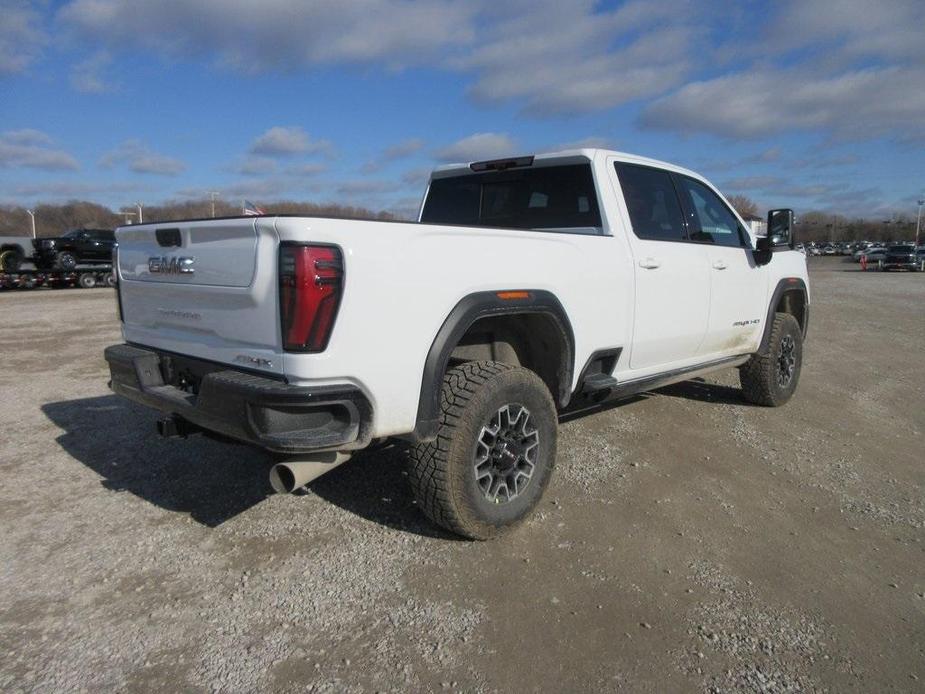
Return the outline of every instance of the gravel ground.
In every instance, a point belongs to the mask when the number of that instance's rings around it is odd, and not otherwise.
[[[681,384],[605,410],[564,419],[557,472],[537,516],[516,532],[491,543],[461,542],[428,525],[413,504],[403,470],[402,449],[366,453],[314,483],[307,496],[271,496],[267,479],[269,459],[255,450],[206,440],[162,441],[154,435],[154,414],[111,396],[101,348],[119,340],[111,290],[41,290],[0,294],[2,364],[0,411],[0,691],[602,691],[922,691],[925,686],[925,387],[921,356],[925,335],[925,275],[861,273],[838,259],[812,259],[814,301],[803,378],[795,400],[779,410],[752,407],[740,400],[735,372]]]

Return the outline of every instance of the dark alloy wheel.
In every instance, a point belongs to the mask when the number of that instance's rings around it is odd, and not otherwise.
[[[73,271],[77,265],[77,258],[71,251],[62,251],[57,254],[55,262],[56,268],[65,271]]]
[[[778,384],[782,389],[786,389],[792,380],[796,369],[795,342],[791,335],[785,334],[781,339],[778,351],[778,359],[777,357],[778,371],[777,378]]]
[[[499,408],[489,422],[482,427],[477,441],[474,468],[477,483],[489,502],[497,504],[509,502],[521,495],[529,485],[535,468],[540,441],[539,430],[531,423],[529,410],[521,404],[510,403]]]

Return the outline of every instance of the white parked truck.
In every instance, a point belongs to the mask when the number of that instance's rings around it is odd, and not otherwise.
[[[400,438],[410,443],[410,478],[421,509],[435,522],[468,538],[486,538],[520,522],[537,506],[555,464],[558,414],[565,409],[623,397],[725,368],[738,367],[745,400],[762,405],[779,406],[792,396],[799,377],[810,302],[805,256],[793,250],[791,209],[770,212],[768,236],[757,239],[720,193],[700,175],[670,164],[611,151],[584,149],[441,167],[433,172],[416,223],[273,215],[133,225],[117,230],[117,279],[124,343],[106,349],[114,392],[167,413],[158,423],[162,435],[217,434],[271,450],[285,457],[270,473],[274,489],[292,491],[373,443]]]

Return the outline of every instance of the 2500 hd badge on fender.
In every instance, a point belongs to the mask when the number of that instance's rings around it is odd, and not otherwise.
[[[209,431],[285,455],[270,475],[277,490],[297,489],[373,442],[395,437],[411,442],[409,475],[421,509],[436,523],[470,538],[487,538],[524,520],[536,505],[550,479],[556,457],[558,412],[570,405],[622,397],[724,368],[738,367],[745,398],[771,407],[787,403],[799,381],[810,299],[804,255],[793,250],[792,210],[771,211],[767,237],[756,238],[715,187],[697,174],[674,165],[610,151],[585,149],[437,168],[432,174],[417,223],[303,217],[265,216],[135,225],[117,230],[118,293],[124,343],[106,349],[114,392],[167,413],[158,425],[164,436]]]

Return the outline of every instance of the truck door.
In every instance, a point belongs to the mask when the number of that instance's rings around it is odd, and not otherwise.
[[[706,247],[711,285],[710,311],[707,332],[700,349],[700,355],[718,357],[748,353],[755,348],[759,340],[766,307],[767,275],[765,267],[756,265],[752,254],[750,237],[734,214],[714,191],[702,182],[682,175],[676,175],[676,183],[685,209],[689,237]]]
[[[634,260],[635,296],[634,325],[629,368],[636,370],[669,365],[697,356],[708,323],[710,300],[710,278],[706,246],[688,241],[686,236],[682,209],[671,173],[649,166],[614,162],[631,229],[628,236]]]

